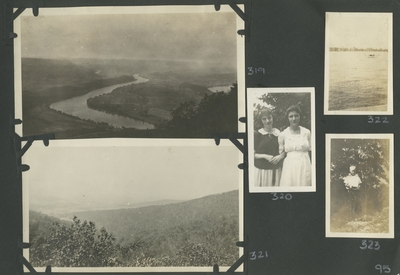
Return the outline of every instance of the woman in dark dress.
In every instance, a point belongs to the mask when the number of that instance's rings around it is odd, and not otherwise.
[[[254,132],[254,146],[255,182],[255,186],[279,186],[282,162],[285,156],[283,151],[280,155],[279,150],[278,137],[280,133],[279,129],[273,128],[273,114],[271,110],[267,109],[264,109],[260,111],[259,119],[263,127]]]

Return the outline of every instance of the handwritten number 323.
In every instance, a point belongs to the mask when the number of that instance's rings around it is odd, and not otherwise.
[[[374,250],[378,250],[380,249],[380,245],[378,241],[366,240],[362,240],[362,245],[361,243],[360,249],[367,250],[365,249]]]

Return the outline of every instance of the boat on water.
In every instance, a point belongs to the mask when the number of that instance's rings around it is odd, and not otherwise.
[[[370,54],[366,54],[367,57],[370,58],[375,58],[379,56],[379,54],[371,53]]]

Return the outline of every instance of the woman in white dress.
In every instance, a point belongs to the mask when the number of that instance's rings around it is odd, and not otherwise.
[[[311,143],[311,135],[310,130],[299,125],[302,117],[302,113],[300,107],[295,105],[288,108],[285,115],[286,119],[288,119],[290,126],[280,133],[278,139],[280,152],[286,152],[286,157],[283,162],[282,173],[281,175],[280,186],[311,186],[311,163],[310,159]]]

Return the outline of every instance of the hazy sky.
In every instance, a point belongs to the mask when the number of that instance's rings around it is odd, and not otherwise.
[[[35,143],[24,157],[24,162],[30,165],[31,169],[25,173],[24,182],[28,182],[31,201],[45,198],[52,200],[56,198],[62,200],[66,200],[76,203],[82,203],[108,201],[128,201],[132,203],[165,199],[184,200],[197,198],[212,194],[239,189],[239,170],[237,166],[240,162],[238,149],[228,142],[223,142],[221,146],[216,146],[213,140],[169,140],[168,144],[163,140],[148,140],[144,143],[136,139],[110,139],[99,139],[95,140],[55,140],[50,142],[50,146],[46,147],[39,142]]]
[[[328,13],[327,16],[327,31],[328,47],[336,47],[379,48],[388,49],[392,34],[392,15],[388,13]]]
[[[60,15],[21,16],[22,57],[59,58],[117,58],[140,59],[185,60],[199,60],[222,61],[228,59],[236,59],[236,15],[233,11],[228,13],[214,11],[207,13],[166,13],[144,14],[124,14]]]

